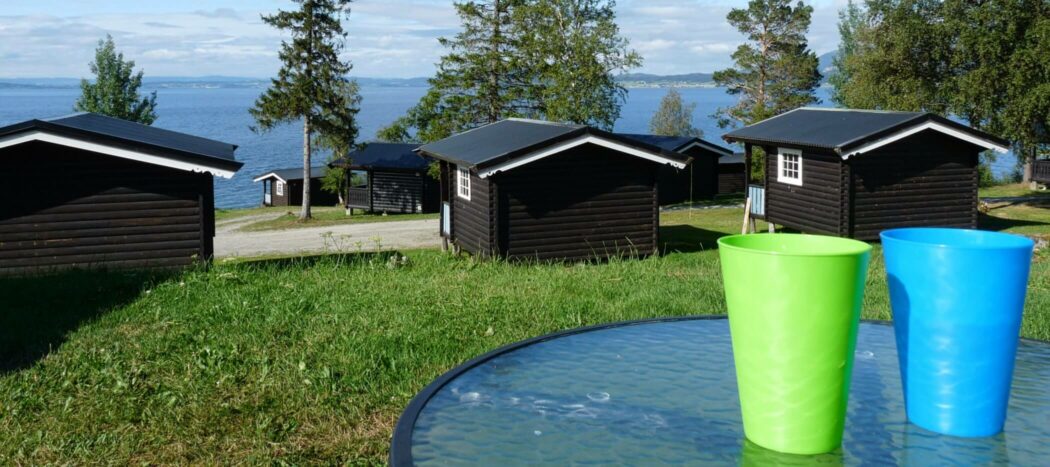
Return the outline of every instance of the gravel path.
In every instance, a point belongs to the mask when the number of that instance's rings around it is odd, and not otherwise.
[[[432,219],[367,223],[248,232],[235,230],[247,223],[256,222],[277,216],[265,214],[250,220],[237,219],[216,225],[215,252],[216,257],[240,256],[245,257],[286,254],[315,253],[329,251],[373,251],[379,249],[401,249],[435,247],[440,246],[440,238],[438,234],[438,219]]]

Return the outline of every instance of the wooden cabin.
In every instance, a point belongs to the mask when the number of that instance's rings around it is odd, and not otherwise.
[[[210,259],[213,252],[214,218],[213,176],[229,178],[243,165],[234,159],[235,145],[89,113],[82,113],[53,119],[31,120],[0,128],[0,173],[8,199],[0,205],[0,275],[48,272],[67,268],[132,268],[185,266],[197,261]]]
[[[1033,175],[1032,180],[1043,184],[1050,185],[1050,159],[1034,160],[1033,167]]]
[[[253,182],[262,182],[262,206],[302,206],[303,200],[303,167],[274,170],[253,178]],[[311,183],[310,190],[311,206],[336,206],[338,202],[338,195],[322,189],[322,181],[329,167],[325,166],[311,167]]]
[[[665,150],[647,143],[586,126],[559,124],[533,120],[511,119],[484,126],[420,147],[417,152],[440,161],[441,202],[441,235],[455,247],[479,256],[497,256],[512,259],[560,260],[589,260],[624,255],[630,256],[657,254],[659,221],[658,175],[660,167],[669,165],[681,170],[690,162],[689,156]]]
[[[692,158],[692,162],[684,169],[679,169],[669,165],[661,166],[658,171],[659,203],[663,205],[687,202],[691,200],[710,199],[719,193],[719,158],[732,155],[732,151],[699,138],[691,137],[636,134],[621,134],[621,136],[632,138],[668,151],[682,153]]]
[[[754,214],[770,222],[805,232],[845,236],[866,240],[876,240],[881,231],[899,227],[928,226],[976,228],[978,212],[978,154],[985,150],[1008,151],[1008,143],[1004,140],[942,117],[927,113],[801,108],[725,134],[726,141],[745,143],[745,173],[749,172],[754,147],[760,147],[765,157],[764,185],[749,187]]]
[[[414,152],[418,144],[385,143],[374,142],[367,144],[361,149],[352,152],[346,157],[332,162],[329,166],[353,171],[361,176],[353,178],[358,181],[351,184],[346,197],[347,208],[359,208],[370,212],[393,213],[436,213],[440,206],[438,180],[428,173],[429,166],[433,161]]]
[[[745,193],[747,185],[747,179],[745,172],[744,153],[740,152],[719,158],[718,175],[718,194],[728,194]]]

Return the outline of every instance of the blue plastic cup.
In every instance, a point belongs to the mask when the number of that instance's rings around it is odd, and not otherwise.
[[[907,416],[909,420],[920,427],[943,434],[966,437],[990,436],[1001,432],[1004,425],[1034,242],[1026,237],[985,231],[938,228],[905,228],[881,232]]]

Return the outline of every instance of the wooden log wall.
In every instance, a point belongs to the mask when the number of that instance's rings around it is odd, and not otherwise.
[[[5,180],[9,197],[0,207],[0,274],[42,272],[73,267],[127,268],[185,266],[196,259],[211,257],[214,222],[212,175],[187,172],[106,156],[45,143],[35,142],[4,149],[0,177]]]
[[[928,131],[865,154],[850,158],[853,221],[851,234],[858,239],[875,240],[882,230],[901,227],[929,226],[975,228],[977,224],[978,182],[977,165],[978,151],[972,146],[934,131]]]
[[[495,201],[491,195],[492,187],[489,179],[481,179],[476,172],[471,171],[471,200],[458,196],[458,173],[455,165],[450,165],[450,174],[451,184],[450,188],[453,207],[452,236],[457,245],[464,250],[472,254],[480,256],[488,256],[492,254],[495,235],[494,208]]]
[[[765,147],[766,156],[766,219],[771,222],[808,233],[835,235],[845,235],[844,207],[848,199],[842,179],[842,161],[840,156],[829,152],[825,153],[809,150],[802,150],[802,185],[798,186],[777,182],[777,147]]]
[[[647,255],[657,252],[658,210],[656,180],[657,164],[597,146],[585,145],[573,150],[522,166],[493,178],[499,194],[498,226],[500,251],[509,259],[556,259],[585,260],[621,255]]]

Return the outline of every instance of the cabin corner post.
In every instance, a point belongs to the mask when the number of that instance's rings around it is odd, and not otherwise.
[[[751,143],[744,143],[744,176],[745,188],[749,186],[751,182],[751,171],[752,163],[753,147]]]

